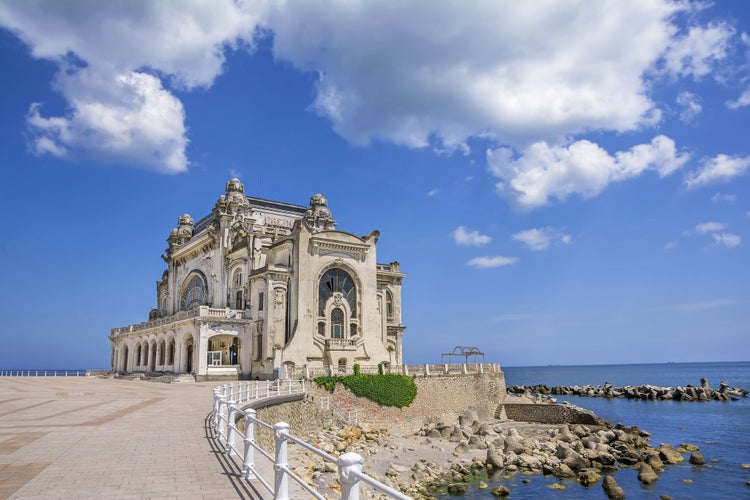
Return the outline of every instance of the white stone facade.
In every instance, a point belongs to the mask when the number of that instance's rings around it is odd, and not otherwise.
[[[353,364],[390,366],[402,364],[401,284],[405,274],[401,273],[399,263],[377,264],[376,257],[377,230],[361,237],[337,229],[324,196],[317,194],[311,198],[309,207],[246,196],[241,182],[234,178],[226,184],[226,194],[220,196],[211,213],[196,223],[188,214],[181,216],[168,238],[169,247],[163,257],[168,266],[156,287],[158,306],[151,311],[148,322],[111,330],[113,372],[155,372],[194,373],[198,378],[229,377],[269,379],[285,376],[291,369],[331,367],[338,371],[351,371]]]

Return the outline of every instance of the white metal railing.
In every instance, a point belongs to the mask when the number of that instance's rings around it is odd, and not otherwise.
[[[0,370],[0,376],[5,377],[72,377],[87,376],[88,370]]]
[[[292,471],[289,466],[287,446],[290,441],[336,465],[338,469],[342,500],[360,500],[360,483],[364,483],[392,498],[403,500],[412,500],[408,496],[378,481],[362,472],[364,460],[361,455],[351,452],[345,453],[337,458],[290,434],[289,423],[281,422],[271,425],[258,419],[255,410],[251,408],[243,410],[239,406],[254,400],[260,400],[291,394],[304,394],[306,381],[289,379],[265,382],[258,381],[234,384],[225,384],[214,389],[214,405],[211,422],[218,442],[233,461],[236,457],[242,460],[241,478],[249,481],[254,480],[260,483],[277,500],[289,500],[289,478],[314,497],[321,500],[326,498]],[[273,432],[275,447],[275,452],[272,456],[255,442],[255,424]],[[261,477],[255,466],[256,455],[273,463],[274,476],[272,485],[270,479]],[[243,418],[245,427],[244,433],[236,424]],[[243,443],[238,446],[238,439]]]

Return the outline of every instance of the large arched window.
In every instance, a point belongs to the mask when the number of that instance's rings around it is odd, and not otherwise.
[[[332,268],[325,272],[320,281],[319,288],[319,316],[325,316],[325,308],[327,300],[335,293],[341,293],[344,300],[346,300],[349,306],[349,310],[352,318],[356,318],[356,288],[353,278],[345,271],[338,268]]]
[[[189,279],[187,284],[183,290],[181,301],[181,309],[189,309],[195,306],[205,304],[206,294],[206,286],[202,277],[198,274],[193,274]]]

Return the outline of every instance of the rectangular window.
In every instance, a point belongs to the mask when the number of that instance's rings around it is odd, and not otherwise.
[[[333,324],[332,327],[332,338],[334,338],[338,339],[343,338],[343,325],[337,324]]]
[[[262,335],[258,335],[256,338],[256,353],[255,360],[259,362],[262,358],[262,348],[263,346]]]
[[[262,311],[264,308],[264,292],[260,292],[258,295],[258,311]]]
[[[243,291],[237,291],[236,294],[236,306],[235,308],[240,310],[244,309],[243,298]]]

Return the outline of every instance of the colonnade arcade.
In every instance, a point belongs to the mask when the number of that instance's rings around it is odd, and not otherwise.
[[[177,334],[171,332],[163,334],[153,334],[146,336],[142,336],[125,340],[115,355],[116,363],[115,370],[129,372],[144,372],[167,371],[179,373],[191,373],[196,365],[195,354],[195,348],[196,340],[192,334],[188,332]]]

